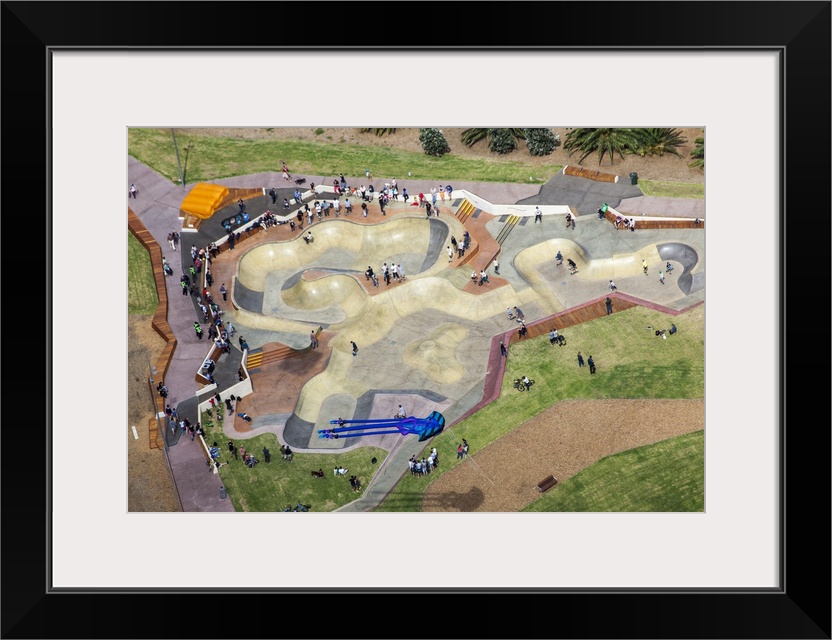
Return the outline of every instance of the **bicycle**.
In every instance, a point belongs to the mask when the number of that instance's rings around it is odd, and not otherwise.
[[[526,391],[527,388],[523,380],[518,378],[514,380],[514,385],[513,383],[514,388],[521,392]],[[532,378],[529,381],[529,387],[533,385],[535,382]]]

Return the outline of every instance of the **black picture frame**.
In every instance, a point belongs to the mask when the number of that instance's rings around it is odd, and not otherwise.
[[[271,637],[308,632],[308,637],[402,637],[450,634],[464,637],[684,638],[830,638],[830,535],[829,428],[816,422],[817,399],[829,397],[828,364],[815,362],[828,352],[829,292],[802,294],[804,285],[825,281],[829,270],[830,2],[749,2],[445,3],[418,29],[421,7],[414,2],[395,5],[405,15],[380,32],[362,17],[392,11],[392,5],[363,3],[298,3],[2,2],[3,143],[5,148],[2,198],[13,212],[22,194],[31,212],[31,226],[14,223],[12,233],[26,241],[4,243],[5,298],[27,306],[25,350],[10,347],[4,362],[7,426],[2,471],[2,638],[217,637]],[[782,367],[780,412],[782,581],[779,589],[723,591],[689,589],[672,592],[578,590],[569,592],[519,591],[361,591],[327,594],[311,591],[276,596],[264,590],[227,594],[214,590],[56,593],[50,589],[48,544],[51,472],[50,428],[55,408],[48,397],[57,375],[48,345],[60,331],[60,318],[51,304],[49,256],[54,238],[42,245],[40,237],[50,226],[52,201],[62,196],[50,190],[49,125],[50,52],[64,48],[84,50],[179,47],[193,49],[272,47],[278,34],[282,46],[309,47],[304,27],[324,29],[330,47],[372,49],[441,47],[471,49],[546,47],[735,50],[779,50],[784,88],[781,98],[781,256],[761,255],[760,260],[780,259],[781,299],[779,358]],[[42,386],[48,394],[43,424],[21,412],[28,400],[14,389],[32,390]],[[788,327],[786,311],[805,307],[807,327]],[[385,623],[391,607],[404,607],[409,614]],[[787,405],[786,373],[790,373],[795,399]],[[220,18],[231,14],[239,27],[227,29]],[[515,18],[517,28],[503,32],[507,16]],[[812,345],[796,345],[796,340],[811,333]],[[552,26],[535,32],[536,16]],[[16,320],[7,337],[23,329]],[[81,435],[96,428],[79,424]],[[280,626],[294,618],[301,626]],[[112,615],[130,622],[109,623]]]

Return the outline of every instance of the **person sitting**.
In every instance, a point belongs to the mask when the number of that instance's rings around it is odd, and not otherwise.
[[[478,277],[476,271],[472,271],[471,275],[471,279],[473,282],[477,282]]]
[[[558,332],[556,328],[552,328],[549,334],[550,345],[554,345],[554,344],[558,339]]]
[[[567,262],[570,270],[570,274],[573,274],[577,272],[577,266],[575,262],[571,259],[567,259]]]
[[[676,333],[677,331],[675,324],[671,324],[671,326],[669,332],[671,335]]]
[[[339,476],[343,476],[347,474],[349,470],[344,468],[340,466],[338,466],[334,468],[334,474],[336,477]]]
[[[673,264],[672,266],[671,262],[667,261],[666,264],[666,272],[669,273],[674,269]]]
[[[518,335],[520,339],[524,338],[526,335],[528,330],[527,329],[526,325],[522,322],[521,327],[518,331]]]

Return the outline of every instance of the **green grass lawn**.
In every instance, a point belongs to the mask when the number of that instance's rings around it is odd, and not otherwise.
[[[556,491],[551,490],[522,510],[528,512],[704,512],[704,431],[698,431],[609,456],[559,484]]]
[[[463,437],[478,449],[482,449],[557,402],[568,399],[649,398],[704,398],[704,304],[675,317],[651,309],[636,307],[562,330],[570,349],[551,349],[547,335],[513,344],[510,350],[500,397],[475,414],[434,438],[430,444],[436,446],[441,464],[431,476],[433,480],[462,462],[456,459],[456,445]],[[426,485],[423,479],[406,474],[377,511],[419,512]],[[599,372],[593,377],[577,375],[574,356],[579,349],[586,356],[593,355]],[[513,380],[526,374],[536,381],[533,393],[519,393],[512,388]],[[663,340],[645,327],[668,328],[674,322],[679,330],[673,337]],[[624,487],[624,491],[639,495],[641,489]],[[686,510],[686,505],[681,505],[668,511]],[[668,459],[667,465],[675,468],[675,464]]]
[[[155,313],[158,302],[158,296],[153,275],[152,266],[149,254],[142,244],[128,231],[128,314],[146,315]]]
[[[349,475],[356,475],[361,482],[362,487],[366,487],[375,472],[387,456],[387,451],[373,447],[363,447],[346,453],[294,454],[292,463],[282,460],[279,449],[280,444],[274,434],[267,433],[234,443],[243,448],[260,462],[251,469],[239,459],[235,460],[227,448],[228,438],[207,414],[203,412],[202,423],[206,431],[205,440],[210,447],[216,441],[221,450],[220,462],[229,462],[219,468],[220,476],[236,511],[255,512],[270,512],[281,511],[288,505],[294,506],[299,502],[310,505],[312,511],[332,511],[356,499],[360,494],[353,491],[349,481]],[[350,471],[346,476],[334,477],[333,468],[340,465]],[[265,446],[271,453],[271,463],[266,465],[262,451]],[[324,470],[324,479],[312,477],[311,470]],[[377,458],[376,465],[371,462],[373,457]],[[183,442],[183,447],[192,444]],[[206,474],[210,472],[206,463]]]
[[[645,196],[667,197],[672,198],[704,199],[704,184],[687,183],[667,182],[639,179],[638,184]]]
[[[563,168],[558,163],[543,167],[496,155],[493,159],[469,159],[447,154],[439,159],[419,153],[349,144],[337,140],[316,142],[298,141],[246,140],[195,135],[181,129],[175,133],[186,184],[269,171],[280,171],[281,160],[285,160],[295,174],[336,176],[342,173],[348,176],[362,176],[367,166],[384,168],[385,175],[446,181],[448,176],[455,176],[455,180],[539,184],[544,183]],[[130,155],[172,181],[178,183],[179,173],[170,129],[129,128],[128,133],[128,149]]]

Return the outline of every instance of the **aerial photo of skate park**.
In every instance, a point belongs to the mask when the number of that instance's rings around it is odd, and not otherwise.
[[[324,129],[128,130],[129,368],[131,422],[142,429],[129,446],[130,511],[275,512],[363,512],[704,511],[704,324],[705,280],[704,129]]]

